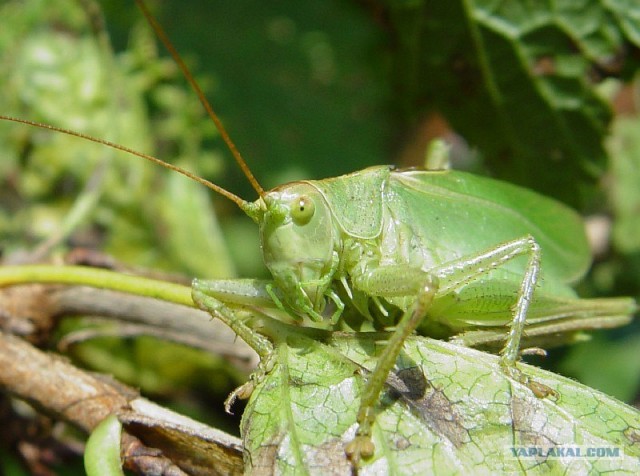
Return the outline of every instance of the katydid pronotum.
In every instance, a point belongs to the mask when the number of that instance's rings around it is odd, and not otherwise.
[[[343,324],[341,317],[347,310],[370,320],[388,320],[397,327],[385,348],[361,398],[357,437],[344,448],[355,461],[374,452],[370,439],[378,397],[406,339],[418,326],[437,333],[444,329],[468,346],[490,343],[506,338],[502,353],[503,366],[510,375],[520,379],[516,366],[525,326],[544,338],[560,333],[558,340],[576,330],[619,325],[629,320],[636,304],[630,299],[579,300],[570,285],[585,273],[590,257],[580,219],[574,212],[551,200],[507,184],[455,171],[397,171],[387,167],[376,167],[333,179],[294,182],[264,193],[244,164],[243,169],[261,197],[249,203],[211,183],[206,185],[232,200],[259,225],[265,262],[274,277],[270,282],[193,281],[193,299],[204,309],[225,322],[259,352],[263,362],[252,380],[232,395],[246,397],[262,373],[269,372],[273,336],[263,337],[240,320],[224,302],[264,306],[266,301],[306,325],[332,329]],[[224,137],[228,137],[221,124],[214,118]]]

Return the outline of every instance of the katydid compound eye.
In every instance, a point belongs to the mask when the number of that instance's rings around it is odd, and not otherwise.
[[[294,200],[291,206],[291,216],[295,224],[300,225],[304,225],[308,223],[314,215],[315,211],[315,205],[312,199],[306,196],[302,195]]]

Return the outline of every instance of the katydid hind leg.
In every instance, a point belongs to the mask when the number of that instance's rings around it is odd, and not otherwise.
[[[355,287],[371,296],[393,297],[413,295],[420,290],[428,275],[438,279],[438,289],[435,298],[454,292],[461,287],[478,279],[518,257],[527,256],[528,261],[518,288],[509,336],[501,353],[504,363],[509,366],[515,364],[518,357],[520,341],[523,333],[527,312],[532,301],[540,270],[540,248],[532,236],[526,236],[500,244],[475,255],[463,257],[425,271],[401,265],[388,266],[366,271],[360,276],[351,277]]]
[[[574,297],[568,298],[540,295],[539,290],[527,313],[527,326],[520,347],[537,347],[550,348],[580,342],[587,338],[584,331],[620,327],[630,323],[636,310],[635,301],[631,298],[604,298],[586,299]],[[504,345],[504,330],[497,324],[484,329],[475,327],[457,334],[451,338],[449,342],[467,347],[495,348],[499,345]],[[466,307],[466,302],[464,310],[455,311],[457,316],[461,316],[463,312],[469,315],[474,315],[474,307]]]
[[[521,382],[526,383],[524,378],[520,378],[515,363],[519,355],[519,347],[529,306],[532,300],[540,269],[540,247],[530,235],[507,242],[472,256],[467,256],[427,271],[409,269],[405,266],[381,267],[353,279],[354,285],[374,296],[397,296],[417,290],[416,299],[408,310],[404,313],[381,355],[375,369],[370,376],[363,392],[357,419],[358,427],[356,438],[346,446],[346,451],[354,463],[373,454],[373,444],[371,440],[371,426],[375,418],[374,409],[389,372],[393,368],[406,338],[414,331],[426,314],[435,297],[454,291],[465,284],[473,281],[514,259],[523,256],[528,256],[528,261],[519,288],[510,331],[504,348],[501,353],[502,366],[507,374]]]
[[[439,293],[444,294],[451,291],[488,273],[512,260],[521,256],[528,256],[528,261],[519,287],[509,334],[505,345],[501,352],[502,363],[505,368],[513,368],[519,356],[520,346],[528,310],[532,302],[540,271],[541,249],[532,236],[526,236],[499,245],[491,249],[473,256],[463,258],[439,267],[430,271],[440,278],[441,285]]]

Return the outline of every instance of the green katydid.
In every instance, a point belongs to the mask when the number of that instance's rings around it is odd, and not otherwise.
[[[636,304],[628,298],[581,300],[570,287],[588,268],[590,256],[580,218],[565,206],[529,191],[508,184],[455,171],[404,170],[376,167],[333,179],[293,182],[265,193],[255,181],[197,86],[186,73],[260,197],[249,203],[219,187],[151,157],[140,155],[193,178],[232,200],[259,225],[265,261],[274,278],[270,281],[193,281],[193,298],[201,307],[226,323],[259,352],[263,364],[251,381],[232,395],[246,397],[261,374],[269,371],[273,336],[266,338],[243,323],[225,302],[278,308],[305,325],[333,329],[342,324],[341,316],[348,311],[372,320],[384,319],[389,314],[398,314],[396,328],[367,383],[359,410],[357,438],[345,448],[355,461],[374,452],[370,439],[377,399],[408,335],[421,325],[426,331],[450,333],[463,343],[474,345],[506,339],[502,354],[504,367],[512,376],[519,377],[515,369],[526,324],[544,339],[561,332],[558,341],[576,330],[621,325],[629,320]],[[123,147],[100,141],[117,149]],[[162,39],[163,34],[151,19]]]

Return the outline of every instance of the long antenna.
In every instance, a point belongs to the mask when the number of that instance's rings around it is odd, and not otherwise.
[[[195,80],[181,57],[158,22],[148,9],[143,0],[135,0],[138,6],[146,18],[160,40],[164,45],[182,72],[187,81],[195,92],[206,111],[215,124],[221,136],[244,174],[254,189],[258,193],[260,197],[264,197],[264,191],[252,173],[231,139],[221,121],[215,112],[198,84]]]
[[[127,147],[109,141],[71,130],[51,125],[9,116],[0,115],[0,120],[4,120],[28,125],[61,133],[91,141],[117,150],[122,151],[147,160],[179,173],[211,189],[234,202],[242,209],[244,210],[248,203],[241,198],[223,188],[184,169],[147,154],[142,153]]]

